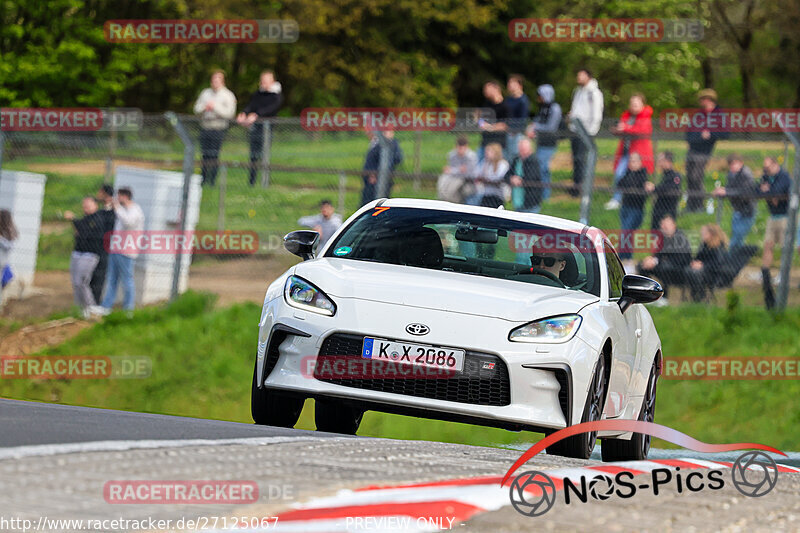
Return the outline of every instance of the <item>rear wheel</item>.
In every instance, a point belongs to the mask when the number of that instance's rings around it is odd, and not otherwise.
[[[361,422],[364,411],[360,408],[349,405],[339,401],[328,399],[320,399],[315,401],[315,417],[316,429],[319,431],[338,433],[350,435],[355,435]]]
[[[253,378],[251,396],[251,414],[255,424],[291,428],[296,424],[303,407],[304,399],[286,395],[276,391],[257,387],[257,360]]]
[[[597,421],[601,419],[604,407],[607,383],[605,370],[606,366],[605,356],[602,352],[598,359],[588,394],[581,422]],[[576,458],[588,459],[596,444],[597,432],[590,432],[572,436],[564,439],[547,448],[547,454]]]
[[[603,461],[645,460],[649,452],[651,440],[651,436],[634,432],[632,438],[627,440],[609,438],[603,439],[601,449]],[[639,421],[654,422],[657,382],[659,376],[660,356],[656,356],[652,365],[645,395],[639,418]]]

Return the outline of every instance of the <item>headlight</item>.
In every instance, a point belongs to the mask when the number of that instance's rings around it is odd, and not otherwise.
[[[289,305],[298,308],[328,316],[334,316],[336,309],[335,304],[319,289],[310,283],[301,278],[294,276],[290,276],[287,280],[284,291],[285,299]]]
[[[543,343],[558,343],[567,341],[573,336],[579,327],[582,320],[579,315],[563,315],[539,320],[521,326],[511,331],[509,335],[509,340],[516,342]]]

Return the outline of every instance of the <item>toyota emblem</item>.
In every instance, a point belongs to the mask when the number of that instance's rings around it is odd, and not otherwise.
[[[419,323],[412,323],[407,325],[405,329],[409,334],[417,336],[421,336],[425,335],[429,333],[430,329],[429,327],[423,324]]]

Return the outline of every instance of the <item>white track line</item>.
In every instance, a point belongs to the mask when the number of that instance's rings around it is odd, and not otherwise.
[[[49,456],[62,454],[92,452],[123,451],[129,450],[205,446],[240,445],[256,446],[285,443],[299,441],[318,441],[351,440],[353,438],[325,438],[304,436],[290,437],[275,436],[271,437],[236,438],[224,439],[193,439],[171,440],[116,440],[57,444],[31,445],[6,448],[0,448],[0,460],[13,459],[40,456]]]

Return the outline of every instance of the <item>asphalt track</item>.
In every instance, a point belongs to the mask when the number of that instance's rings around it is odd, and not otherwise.
[[[168,526],[146,528],[153,530],[221,531],[232,526],[234,518],[278,517],[278,528],[272,520],[262,521],[257,531],[435,531],[446,529],[499,533],[507,531],[547,530],[570,531],[591,527],[614,531],[800,531],[800,475],[787,468],[780,473],[775,489],[761,498],[744,497],[728,482],[721,490],[679,491],[674,483],[665,486],[658,495],[642,488],[634,497],[566,503],[560,494],[550,512],[532,519],[511,508],[508,487],[500,487],[499,480],[521,451],[439,443],[353,437],[217,421],[5,400],[0,402],[0,531],[22,531],[21,522],[8,522],[9,518],[30,520],[29,531],[116,531],[141,529],[141,521],[122,529],[117,524],[59,523],[53,520],[150,519],[172,520]],[[259,498],[247,504],[168,504],[159,502],[109,503],[103,487],[119,480],[249,480],[259,486]],[[557,480],[620,470],[595,460],[580,461],[539,454],[523,468],[543,471]],[[669,458],[621,465],[635,474],[638,485],[651,478],[652,468],[681,467],[684,477],[689,470],[722,469],[727,482],[732,470],[711,461],[720,457],[678,460],[672,450]],[[204,519],[190,527],[186,520]]]

